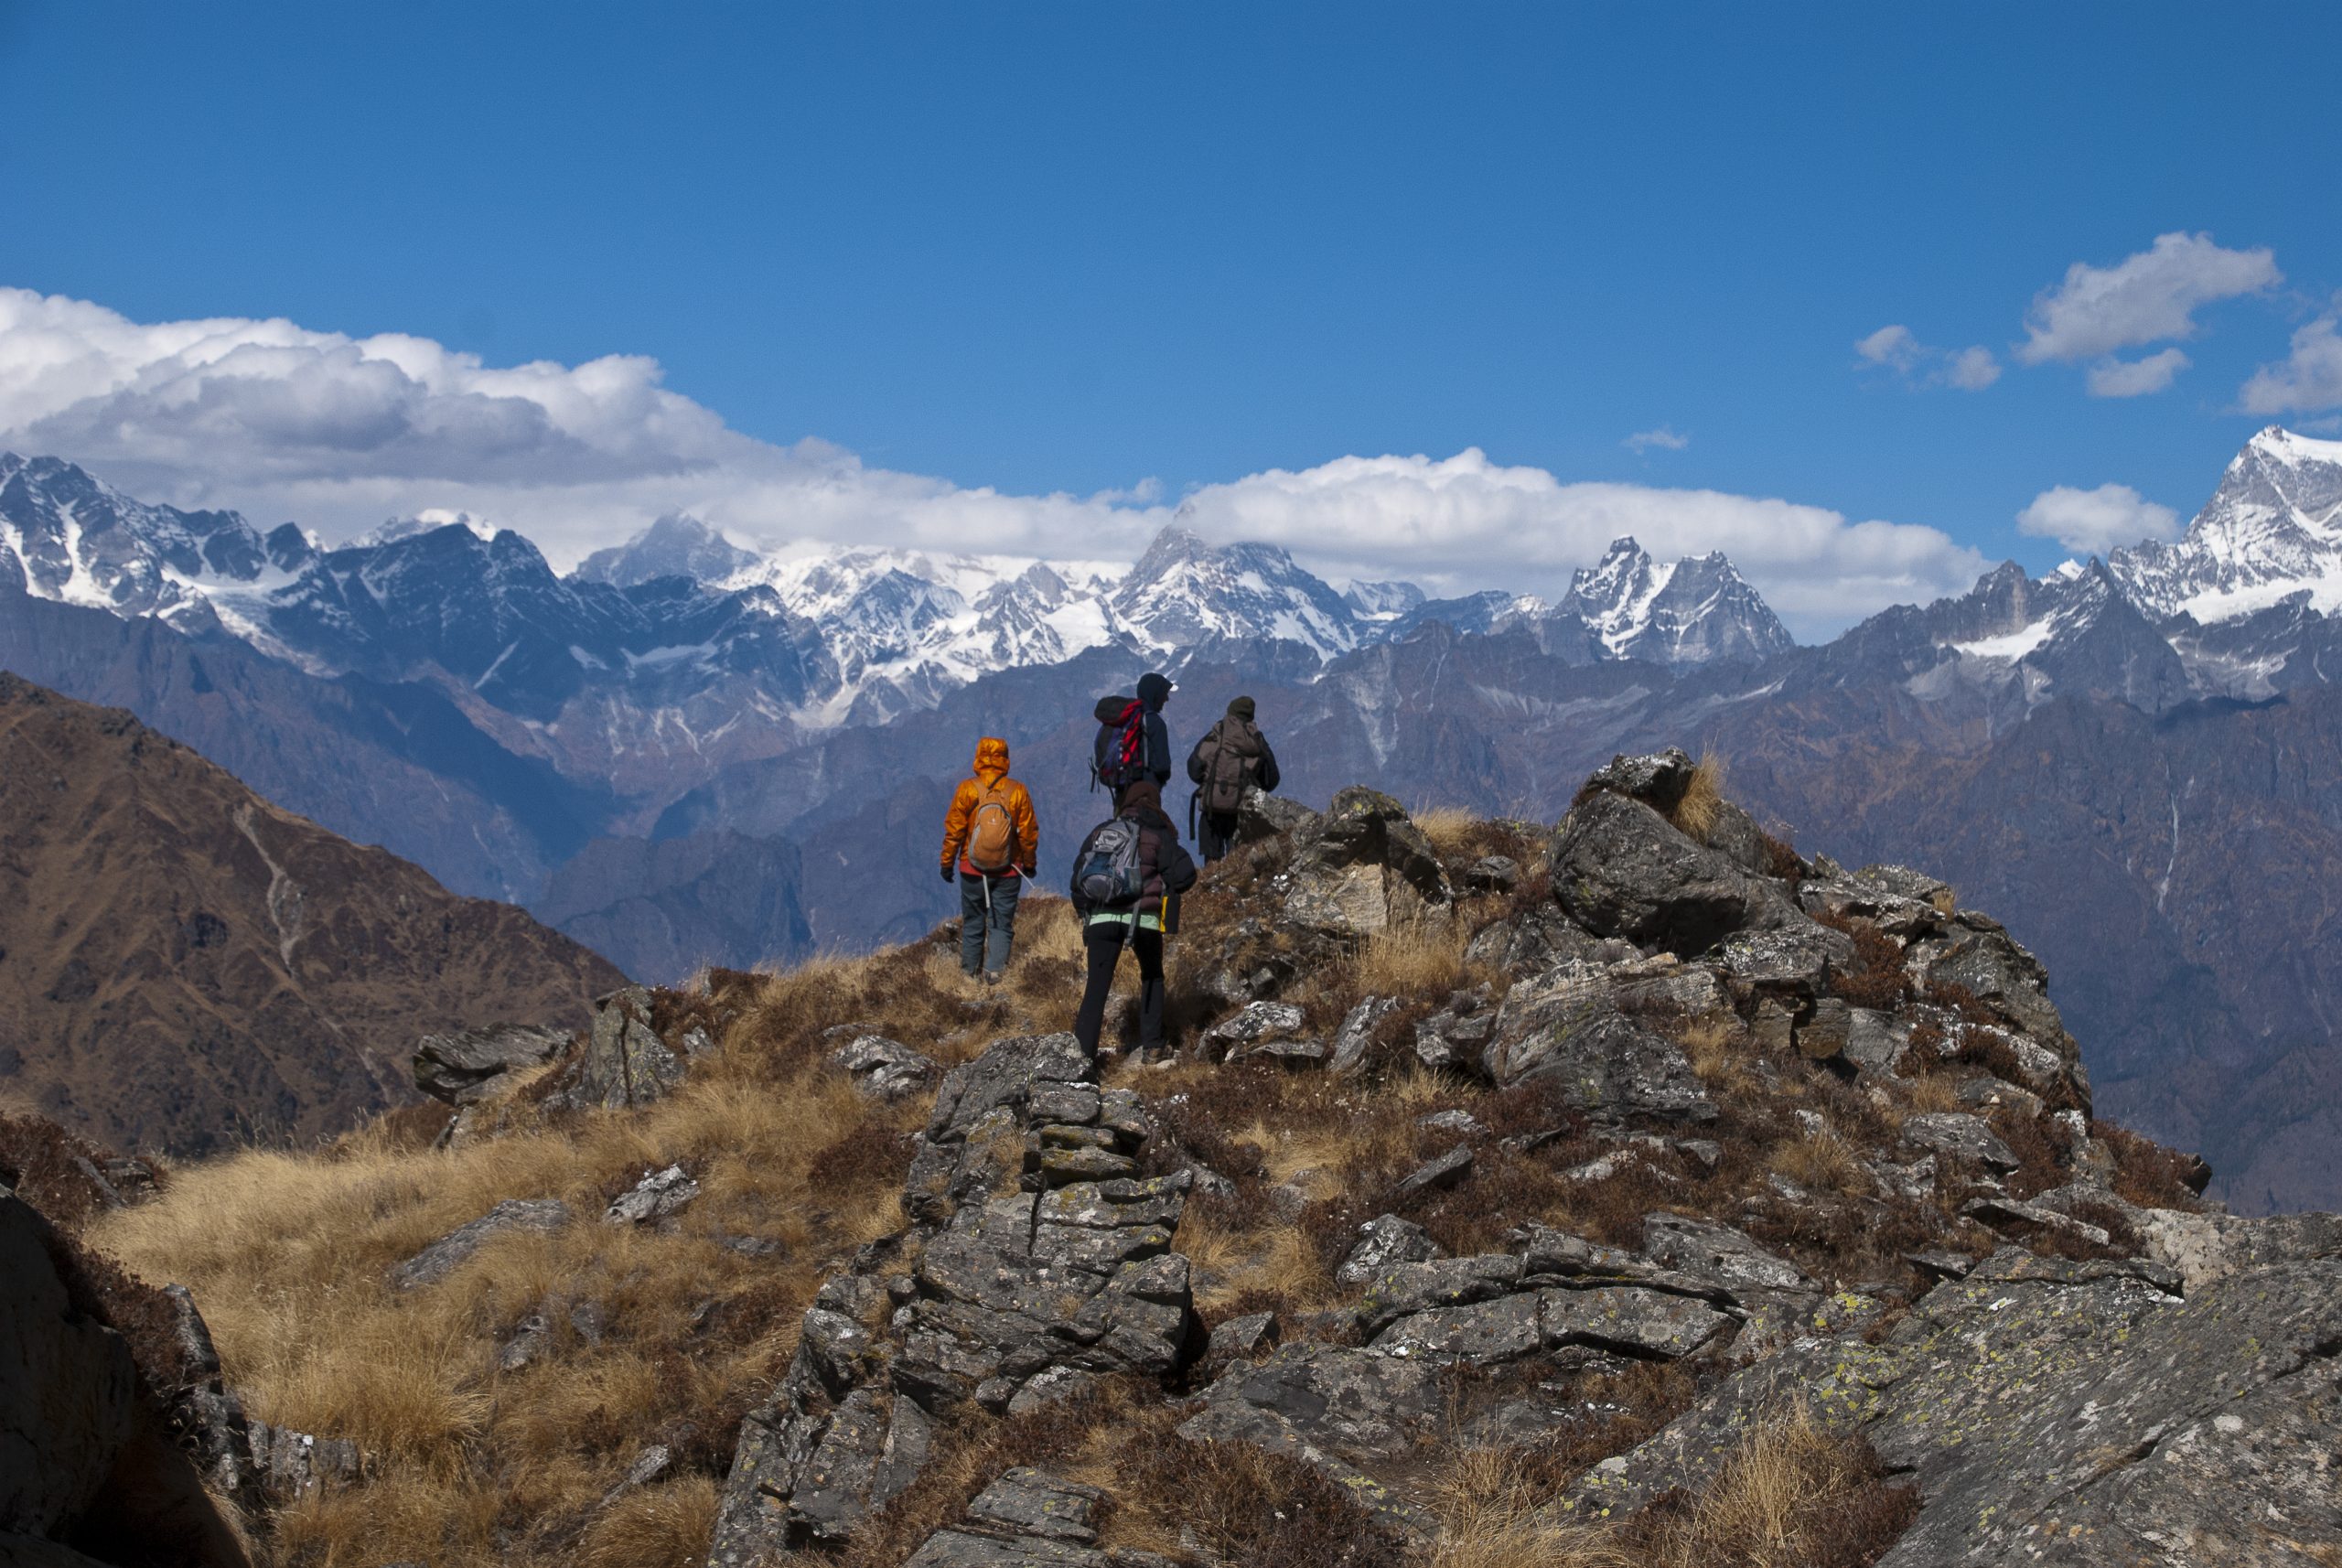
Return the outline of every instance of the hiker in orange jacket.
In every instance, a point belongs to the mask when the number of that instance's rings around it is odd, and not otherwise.
[[[1022,783],[1008,777],[1009,751],[1004,740],[989,736],[979,739],[972,764],[972,777],[960,782],[946,817],[940,859],[941,878],[959,881],[962,908],[962,958],[964,973],[995,982],[1004,971],[1010,956],[1015,912],[1023,881],[1035,875],[1037,864],[1037,824],[1028,791]]]

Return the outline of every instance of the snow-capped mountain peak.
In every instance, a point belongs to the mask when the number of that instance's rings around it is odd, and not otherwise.
[[[720,583],[759,562],[759,555],[735,544],[718,529],[686,513],[671,513],[661,517],[625,543],[591,553],[573,572],[573,576],[624,588],[670,575],[704,583]]]
[[[2255,435],[2229,463],[2216,491],[2177,542],[2152,542],[2112,552],[2107,564],[2129,598],[2157,618],[2185,614],[2202,625],[2226,622],[2272,607],[2295,593],[2307,591],[2310,604],[2325,614],[2342,609],[2342,442],[2315,440],[2272,425]]]
[[[1546,614],[1548,644],[1554,640],[1551,623],[1577,621],[1606,658],[1642,660],[1674,666],[1769,657],[1792,646],[1792,640],[1770,608],[1721,553],[1659,563],[1630,536],[1615,540],[1600,562],[1576,572],[1570,592]]]

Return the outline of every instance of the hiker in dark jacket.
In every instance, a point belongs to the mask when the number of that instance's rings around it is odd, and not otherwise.
[[[1123,789],[1137,777],[1151,778],[1159,789],[1170,781],[1173,752],[1161,711],[1174,689],[1172,682],[1157,671],[1140,677],[1135,700],[1114,697],[1101,700],[1095,710],[1101,727],[1093,747],[1093,775],[1115,789],[1118,807]]]
[[[1133,821],[1139,829],[1137,896],[1116,904],[1094,904],[1081,886],[1081,870],[1107,823],[1093,829],[1075,856],[1075,878],[1071,895],[1076,918],[1082,923],[1088,967],[1086,989],[1073,1030],[1084,1052],[1096,1058],[1106,1005],[1123,948],[1131,948],[1140,963],[1139,1043],[1143,1059],[1160,1057],[1164,1042],[1164,936],[1176,929],[1179,896],[1194,885],[1198,875],[1194,862],[1179,843],[1175,825],[1161,809],[1159,786],[1144,778],[1124,789],[1115,821]]]
[[[1251,787],[1273,792],[1279,787],[1280,774],[1273,750],[1254,722],[1256,704],[1251,696],[1239,696],[1230,703],[1225,716],[1198,741],[1187,761],[1187,772],[1197,791],[1190,797],[1190,822],[1206,865],[1224,857],[1233,841],[1244,792]]]

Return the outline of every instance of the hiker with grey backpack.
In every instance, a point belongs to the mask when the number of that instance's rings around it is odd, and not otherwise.
[[[1230,702],[1224,716],[1197,744],[1187,761],[1187,773],[1196,788],[1189,800],[1190,827],[1206,866],[1224,857],[1233,843],[1244,796],[1251,788],[1273,792],[1281,779],[1274,754],[1255,723],[1256,704],[1251,696],[1239,696]]]
[[[1165,1021],[1164,940],[1176,930],[1179,898],[1198,879],[1196,865],[1179,842],[1175,824],[1161,809],[1159,785],[1144,777],[1123,787],[1114,816],[1092,829],[1076,854],[1070,895],[1076,918],[1081,926],[1088,967],[1085,991],[1073,1030],[1084,1052],[1094,1060],[1098,1056],[1105,1010],[1123,950],[1130,949],[1139,964],[1138,1027],[1141,1060],[1163,1058]]]

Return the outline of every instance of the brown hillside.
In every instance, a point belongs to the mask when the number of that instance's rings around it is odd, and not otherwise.
[[[344,1128],[412,1095],[407,1069],[419,1034],[498,1021],[583,1023],[589,1000],[624,979],[607,961],[506,905],[453,896],[424,872],[379,848],[357,846],[259,798],[228,773],[118,710],[88,706],[0,672],[0,1095],[32,1104],[102,1144],[197,1154],[254,1136],[308,1138]]]

